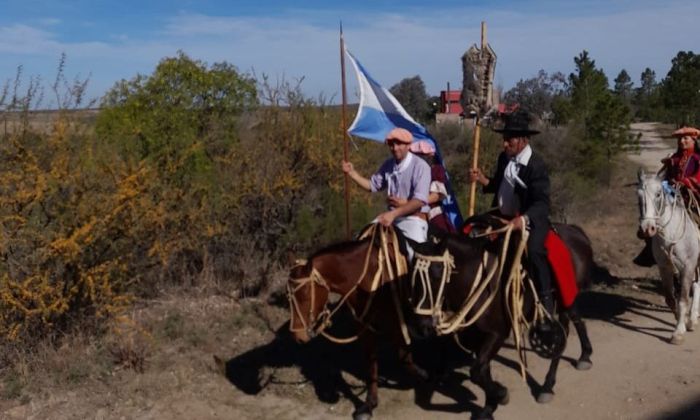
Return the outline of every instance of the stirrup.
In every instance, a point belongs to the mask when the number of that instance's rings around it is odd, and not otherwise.
[[[529,329],[528,338],[532,350],[540,357],[548,359],[553,359],[560,356],[565,350],[567,338],[564,328],[557,320],[546,317]]]

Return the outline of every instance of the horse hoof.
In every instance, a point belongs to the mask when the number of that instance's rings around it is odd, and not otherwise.
[[[578,370],[583,371],[590,370],[592,367],[592,362],[587,360],[580,360],[576,362],[575,368]]]
[[[360,413],[356,412],[354,413],[353,414],[353,420],[368,420],[372,418],[372,416],[371,412],[364,412]]]
[[[508,404],[510,399],[509,396],[509,392],[506,388],[505,391],[504,395],[502,395],[499,401],[499,404],[504,406]]]
[[[546,404],[550,402],[551,402],[554,397],[554,396],[553,392],[541,392],[538,396],[537,398],[537,402],[541,404]]]
[[[493,410],[489,409],[484,409],[472,417],[472,420],[492,420],[494,419],[493,414]]]
[[[670,343],[675,345],[679,345],[683,344],[684,341],[684,337],[681,335],[673,335],[670,340]]]
[[[353,413],[353,420],[368,420],[372,418],[372,412],[370,408],[366,405],[364,405],[360,407]]]

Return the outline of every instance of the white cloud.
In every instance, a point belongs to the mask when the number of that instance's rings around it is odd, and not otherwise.
[[[611,81],[623,67],[636,79],[646,66],[656,70],[659,79],[665,75],[672,59],[679,50],[697,49],[697,37],[692,34],[696,17],[700,15],[700,2],[668,2],[663,4],[646,3],[613,13],[591,12],[583,16],[555,16],[540,7],[538,12],[523,12],[466,8],[416,13],[410,10],[404,13],[342,12],[347,45],[378,81],[388,87],[405,77],[420,75],[426,83],[429,92],[435,94],[449,82],[455,87],[461,86],[461,56],[470,45],[479,41],[479,26],[482,19],[489,23],[488,39],[498,55],[497,82],[508,88],[521,78],[531,77],[539,70],[571,72],[574,68],[573,57],[586,48]],[[66,42],[61,40],[59,24],[48,29],[18,24],[0,27],[0,53],[4,54],[5,67],[0,63],[0,76],[30,58],[34,61],[44,58],[50,72],[59,54],[65,51],[72,66],[82,73],[93,72],[93,91],[102,92],[119,79],[133,77],[137,72],[148,73],[162,57],[174,55],[180,49],[195,58],[211,62],[227,60],[245,71],[252,69],[276,77],[284,75],[290,79],[305,76],[304,91],[315,96],[320,92],[336,96],[340,89],[337,15],[333,12],[308,11],[294,11],[279,17],[212,16],[182,13],[166,19],[148,35],[136,35],[119,30],[105,41]],[[348,73],[351,93],[354,77]]]

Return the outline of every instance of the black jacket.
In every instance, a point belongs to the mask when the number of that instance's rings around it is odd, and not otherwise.
[[[520,215],[525,215],[529,218],[531,230],[549,227],[550,199],[550,181],[546,165],[540,155],[533,151],[528,165],[519,167],[518,176],[528,188],[524,188],[516,183],[515,192],[519,199],[520,207],[519,211]],[[489,177],[489,184],[483,188],[483,192],[496,194],[492,203],[492,207],[498,207],[497,193],[504,176],[505,169],[510,159],[503,151],[499,156],[496,170],[493,177]]]

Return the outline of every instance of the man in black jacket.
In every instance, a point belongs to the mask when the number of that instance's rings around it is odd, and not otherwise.
[[[483,185],[483,192],[495,194],[492,206],[497,209],[501,216],[510,219],[515,229],[528,229],[530,234],[527,245],[527,252],[529,260],[529,269],[538,283],[540,299],[548,312],[552,313],[553,308],[551,274],[544,242],[550,226],[549,214],[550,210],[550,181],[547,168],[541,156],[533,151],[529,143],[529,137],[540,132],[529,128],[530,118],[526,111],[517,111],[506,116],[504,128],[494,131],[502,133],[504,151],[499,155],[496,171],[492,177],[486,177],[480,169],[471,169],[470,174],[470,181],[476,181]]]

